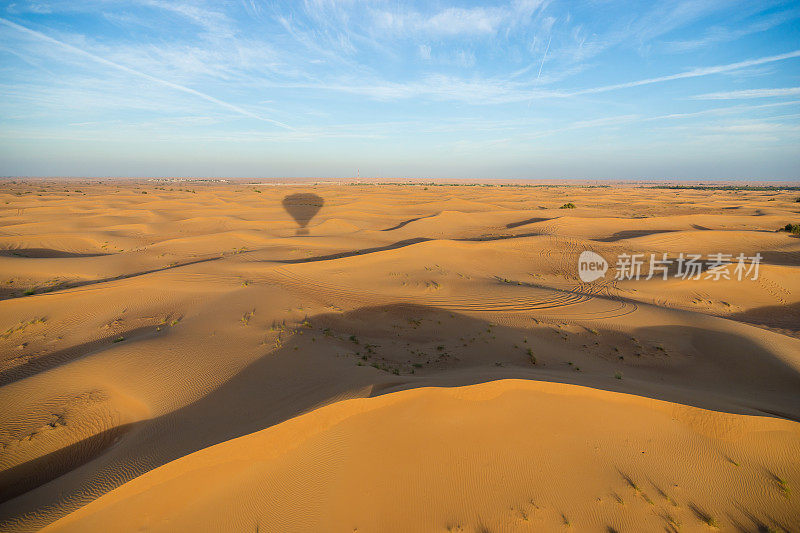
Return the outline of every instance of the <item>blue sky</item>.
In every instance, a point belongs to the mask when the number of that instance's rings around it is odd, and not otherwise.
[[[43,0],[0,2],[0,175],[333,177],[364,176],[388,177],[539,178],[800,179],[800,3],[764,0],[584,1],[515,0],[506,2],[402,1],[398,0],[194,1]]]

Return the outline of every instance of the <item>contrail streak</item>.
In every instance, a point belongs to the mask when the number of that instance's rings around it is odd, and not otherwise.
[[[623,83],[579,90],[572,92],[563,94],[562,96],[573,96],[603,92],[681,79],[697,77],[726,72],[777,61],[800,57],[800,49],[787,53],[748,60],[729,64],[698,68],[688,71],[671,75]]]
[[[194,89],[159,78],[147,74],[114,62],[48,36],[44,34],[15,23],[4,18],[0,17],[0,23],[49,43],[53,44],[76,54],[90,59],[96,62],[133,75],[191,95],[195,96],[244,116],[273,124],[289,130],[294,130],[291,126],[272,119],[260,116],[240,107],[218,99]]]
[[[539,70],[538,71],[536,80],[537,79],[538,80],[541,74],[542,68],[544,63],[546,59],[547,54],[549,50],[550,42],[551,44],[552,35],[550,35],[547,46],[542,59]]]
[[[544,62],[545,62],[546,58],[552,38],[552,33],[549,37],[547,45],[541,62],[538,71],[536,79],[538,80],[540,77]],[[528,102],[527,110],[529,111],[532,103],[533,97]]]

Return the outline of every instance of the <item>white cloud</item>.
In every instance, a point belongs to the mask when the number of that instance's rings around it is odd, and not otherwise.
[[[693,96],[694,99],[709,100],[725,100],[742,99],[763,98],[787,96],[791,96],[800,94],[800,87],[794,87],[790,88],[754,89],[725,92],[721,92],[709,93]]]
[[[469,9],[457,8],[450,8],[436,14],[429,18],[415,21],[421,30],[439,35],[478,34],[485,33],[494,33],[503,19],[502,13],[497,10],[478,8]]]
[[[798,131],[798,126],[789,126],[785,124],[766,122],[750,122],[748,123],[742,123],[726,125],[712,126],[706,127],[710,131],[733,133],[761,133]]]
[[[392,100],[419,97],[429,97],[440,100],[460,101],[476,105],[508,103],[548,98],[566,98],[612,91],[640,86],[722,73],[751,66],[800,57],[800,49],[789,53],[765,57],[724,65],[697,68],[692,70],[665,76],[571,91],[542,89],[531,83],[515,81],[511,78],[478,78],[467,80],[456,77],[438,74],[407,82],[391,82],[379,79],[372,80],[344,78],[330,82],[313,82],[269,84],[268,86],[317,90],[336,91],[363,95],[379,100]]]
[[[241,107],[221,100],[200,91],[163,79],[150,75],[109,60],[77,47],[58,40],[0,17],[0,23],[27,35],[56,46],[73,54],[106,66],[184,93],[192,95],[244,116],[273,124],[290,130],[291,127],[278,121],[255,114]]]
[[[399,9],[392,11],[381,9],[372,11],[373,23],[382,30],[404,35],[423,34],[439,37],[475,36],[496,34],[502,26],[512,26],[527,20],[547,4],[542,0],[516,0],[510,6],[498,7],[475,7],[471,8],[451,7],[432,13],[422,13],[417,11]]]
[[[765,18],[740,28],[732,28],[717,26],[712,27],[706,31],[705,35],[697,39],[667,42],[667,49],[674,52],[684,52],[706,47],[714,44],[733,41],[752,34],[767,31],[775,27],[793,20],[800,16],[800,10],[795,9],[787,11],[776,13]]]
[[[658,83],[680,79],[693,78],[727,72],[749,67],[793,58],[800,57],[800,50],[796,50],[788,53],[758,58],[729,64],[706,67],[702,67],[676,74],[598,87],[574,91],[566,94],[565,96],[572,96],[604,92],[614,90]]]
[[[228,17],[223,13],[218,11],[202,8],[195,4],[183,3],[172,0],[145,0],[143,3],[148,6],[171,12],[183,17],[195,24],[218,36],[232,36],[234,33],[232,24]]]

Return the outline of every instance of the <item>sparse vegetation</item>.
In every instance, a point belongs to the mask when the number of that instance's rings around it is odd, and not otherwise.
[[[24,331],[28,326],[44,323],[47,319],[43,317],[37,317],[32,319],[25,322],[22,322],[18,325],[14,327],[10,328],[0,335],[0,338],[5,339],[16,333]]]
[[[564,204],[558,209],[574,209],[577,207],[572,202],[569,202]]]
[[[783,478],[775,476],[775,480],[779,487],[784,497],[788,498],[791,496],[791,492],[790,488],[787,483]]]
[[[622,372],[617,371],[616,373],[615,371],[614,377],[619,380],[621,380],[623,379],[623,375]]]
[[[799,235],[800,235],[800,224],[785,224],[787,225],[781,230],[792,234]]]
[[[666,518],[667,523],[671,526],[673,531],[679,531],[681,528],[681,523],[671,515],[667,515]]]
[[[250,320],[251,320],[255,313],[255,309],[244,313],[241,319],[242,324],[246,326],[249,325]]]

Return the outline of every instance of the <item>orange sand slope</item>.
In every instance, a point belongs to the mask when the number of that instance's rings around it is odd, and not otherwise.
[[[800,490],[800,238],[775,229],[800,220],[799,193],[610,188],[311,184],[304,186],[203,183],[28,181],[3,184],[0,200],[0,530],[72,529],[251,530],[559,530],[568,524],[580,530],[800,529],[796,491]],[[613,279],[614,261],[619,253],[681,253],[762,255],[758,280]],[[605,278],[585,284],[577,276],[577,257],[584,250],[597,251],[613,265]]]
[[[562,384],[506,380],[454,389],[418,389],[375,398],[343,401],[264,430],[208,448],[156,469],[106,495],[52,525],[51,531],[105,531],[109,524],[125,524],[133,530],[393,531],[524,530],[558,529],[569,524],[596,530],[627,530],[696,529],[698,521],[739,525],[797,524],[800,511],[785,495],[777,479],[796,484],[800,478],[794,462],[800,451],[800,429],[796,423],[773,418],[728,415],[633,396]]]

